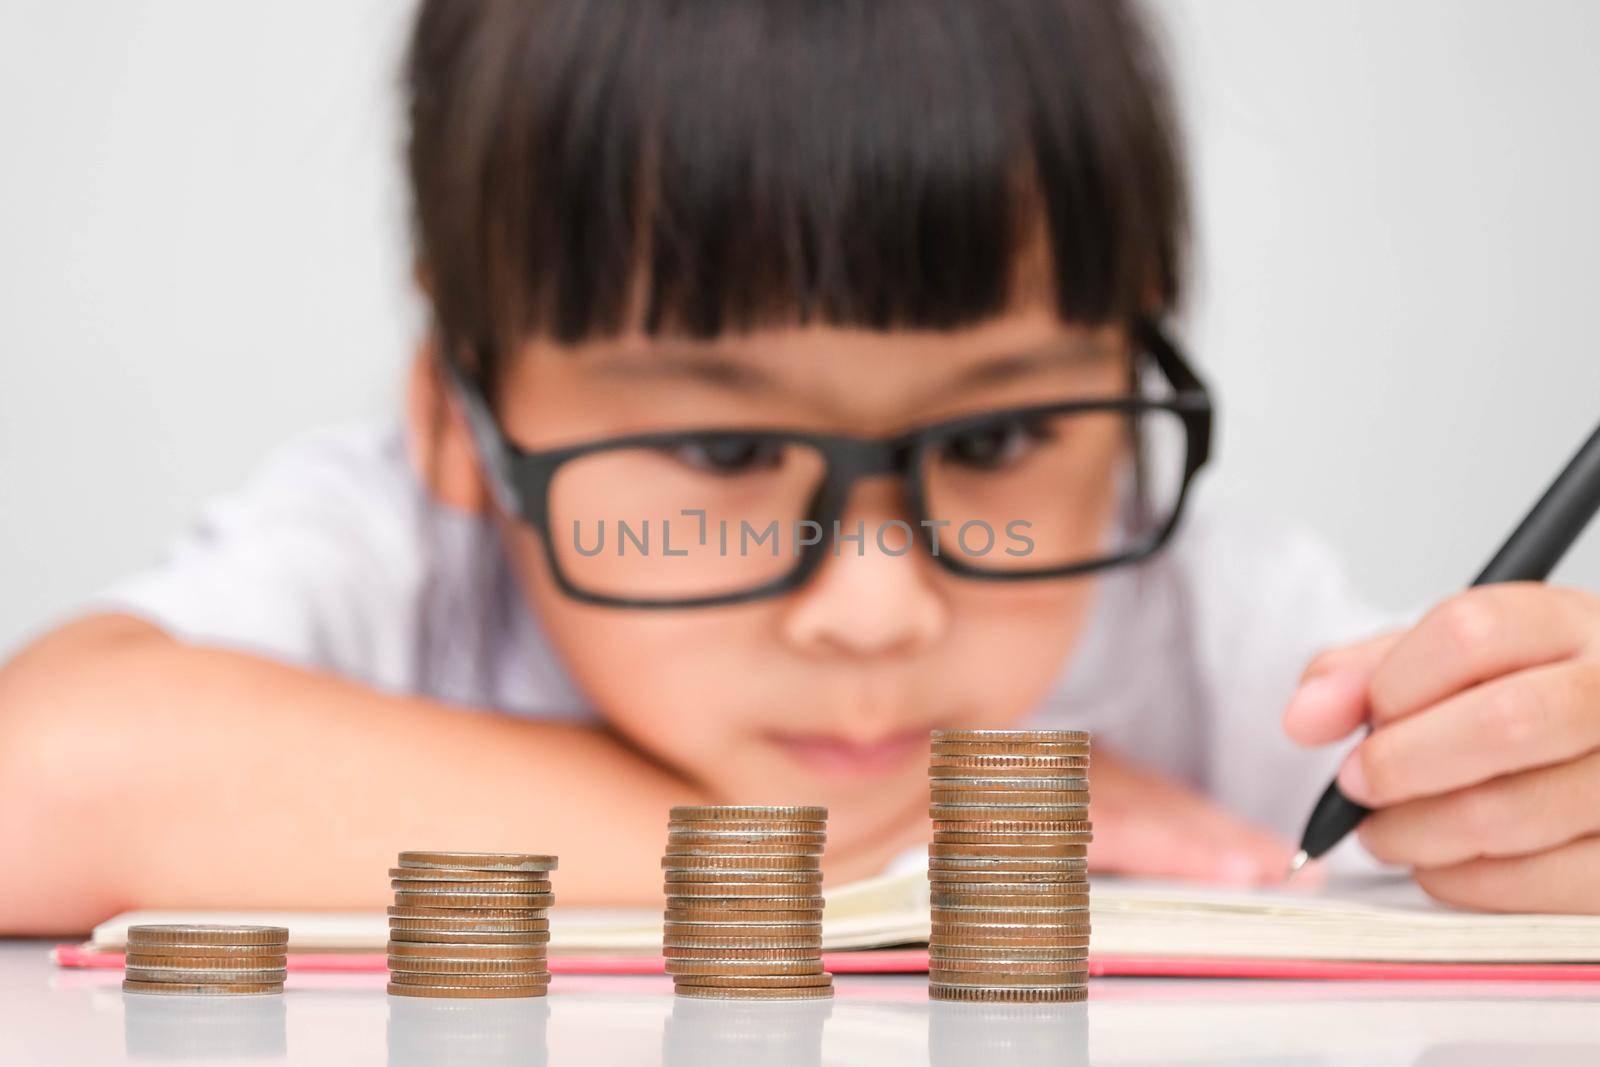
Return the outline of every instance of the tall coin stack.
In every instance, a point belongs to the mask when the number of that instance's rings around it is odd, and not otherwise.
[[[709,999],[806,999],[832,996],[832,977],[823,969],[821,957],[821,859],[826,837],[827,808],[807,806],[682,806],[671,809],[664,866],[666,902],[663,953],[678,995]]]
[[[400,853],[397,866],[389,871],[396,904],[389,908],[389,994],[417,997],[499,998],[543,996],[548,989],[547,948],[549,940],[548,912],[554,901],[549,873],[557,868],[557,857],[546,855],[417,851]]]
[[[192,925],[135,925],[128,929],[123,990],[136,993],[178,995],[237,995],[282,993],[286,976],[287,928],[270,926]]]
[[[1090,929],[1086,848],[1092,837],[1087,815],[1090,734],[1071,730],[998,731],[946,730],[933,732],[930,777],[933,838],[929,854],[931,917],[929,998],[976,1002],[1048,1003],[1085,1000]]]

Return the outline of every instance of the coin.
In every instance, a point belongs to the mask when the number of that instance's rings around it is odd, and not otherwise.
[[[931,775],[960,777],[1000,774],[1016,777],[1083,775],[1091,764],[1088,755],[1035,756],[1014,754],[1004,755],[945,755],[936,753],[931,757],[929,768]]]
[[[948,776],[937,773],[939,768],[932,768],[930,775],[930,788],[936,791],[943,790],[986,792],[998,790],[1028,792],[1081,792],[1089,789],[1087,776],[1030,776],[986,775]]]
[[[940,729],[931,731],[931,741],[936,742],[984,742],[1025,742],[1031,744],[1064,744],[1068,743],[1088,745],[1092,736],[1089,731],[1070,729]]]
[[[511,945],[537,943],[548,943],[550,936],[548,931],[526,932],[489,932],[427,928],[404,928],[395,926],[392,921],[389,935],[391,940],[428,944],[497,945]]]
[[[675,985],[675,992],[677,996],[701,999],[728,1000],[776,1000],[823,999],[833,996],[833,988],[831,983],[825,985],[805,987],[750,987],[728,988],[719,987]]]
[[[388,878],[419,882],[494,882],[511,881],[523,884],[549,882],[549,871],[478,870],[467,868],[399,866],[388,869]]]
[[[710,896],[768,896],[773,897],[822,899],[821,886],[813,881],[662,881],[661,888],[668,895],[698,898]]]
[[[548,918],[529,918],[527,909],[472,909],[425,907],[403,907],[391,906],[386,910],[391,919],[417,919],[440,920],[442,924],[469,923],[480,924],[487,928],[512,930],[517,929],[547,929]]]
[[[391,941],[386,948],[391,957],[410,957],[433,958],[444,956],[462,959],[506,960],[530,958],[544,959],[546,952],[543,942],[506,945],[433,945]]]
[[[1063,810],[1076,807],[1086,812],[1089,799],[1087,790],[1040,790],[1031,792],[1024,790],[964,790],[934,789],[929,796],[933,808],[941,810],[975,811],[981,814],[989,809],[1019,807],[1031,809],[1059,808]]]
[[[1091,924],[1086,920],[1079,923],[1064,923],[1046,924],[1015,922],[1011,923],[931,921],[931,936],[939,939],[940,943],[959,944],[982,944],[1020,941],[1046,947],[1086,943],[1091,933]]]
[[[397,890],[394,895],[395,905],[449,909],[522,909],[539,912],[538,918],[553,905],[553,893],[531,894],[509,893],[486,894],[470,893],[419,893],[406,890]]]
[[[124,957],[124,967],[129,968],[156,968],[198,971],[281,969],[285,966],[286,956],[282,953],[263,955],[197,956],[163,955],[129,951]]]
[[[548,973],[545,958],[495,959],[473,959],[409,956],[396,956],[392,954],[388,956],[388,966],[392,974],[406,973],[478,975],[518,975],[534,978]]]
[[[711,920],[687,921],[667,921],[664,926],[664,937],[681,936],[752,937],[765,936],[781,937],[810,936],[820,929],[819,920],[806,918],[756,922],[748,920],[747,914],[741,914],[732,920],[722,918]]]
[[[1067,757],[1092,758],[1089,746],[1080,744],[1064,743],[934,741],[930,745],[930,765],[942,759],[954,757],[1039,756],[1063,758]]]
[[[788,926],[797,923],[822,923],[822,907],[805,907],[789,910],[770,908],[771,901],[711,901],[700,907],[667,907],[665,916],[667,923],[708,923],[712,925],[745,925],[749,923],[783,923]],[[753,909],[728,909],[727,904],[751,904]],[[754,905],[762,905],[764,910],[754,910]]]
[[[968,859],[989,861],[1031,859],[1086,859],[1087,844],[1083,843],[1020,845],[1004,844],[994,845],[982,842],[943,843],[937,841],[929,845],[929,856],[935,859]]]
[[[666,969],[669,974],[680,975],[805,975],[822,973],[822,965],[820,955],[805,959],[781,960],[755,960],[732,958],[709,958],[689,960],[666,960]]]
[[[447,975],[423,974],[406,971],[391,971],[390,983],[408,986],[423,986],[444,985],[464,987],[499,988],[548,984],[549,976],[547,972],[535,972],[512,974],[451,974]]]
[[[790,834],[812,834],[825,836],[827,825],[825,821],[787,821],[767,822],[736,820],[718,820],[703,822],[671,822],[668,826],[669,837],[676,834],[695,834],[725,832],[731,834],[756,834],[777,839]]]
[[[715,846],[702,844],[684,845],[669,843],[663,855],[662,869],[702,869],[709,867],[739,869],[740,865],[736,863],[702,864],[702,860],[717,859],[735,861],[743,859],[770,861],[785,859],[810,860],[812,864],[789,867],[759,862],[754,865],[746,865],[744,869],[800,872],[817,871],[820,867],[819,861],[823,853],[821,849],[802,851],[796,849],[786,852],[766,846],[746,845]]]
[[[230,958],[255,956],[283,958],[287,945],[216,945],[164,943],[158,944],[149,943],[141,944],[130,943],[127,947],[127,952],[149,958],[179,957],[213,960],[224,961]]]
[[[1089,890],[1088,882],[1083,876],[1083,872],[1077,872],[1066,876],[1043,880],[1015,880],[972,882],[945,882],[931,878],[930,891],[964,895],[981,894],[1012,895],[1035,897],[1048,897],[1063,894],[1080,894],[1086,897]],[[1004,874],[995,877],[1007,879],[1013,879],[1014,875]]]
[[[1007,932],[1013,929],[1030,929],[1042,934],[1052,933],[1059,934],[1080,932],[1088,929],[1091,922],[1091,916],[1087,908],[1071,909],[1043,909],[1033,910],[1018,908],[994,909],[961,909],[944,906],[931,908],[930,921],[933,925],[973,928],[998,928],[998,932]]]
[[[1024,984],[1037,984],[1047,981],[1087,980],[1087,956],[1073,960],[976,959],[940,957],[930,959],[930,973],[938,975],[951,974],[956,981],[972,980],[964,975],[999,973],[1007,978],[1023,975],[1033,976],[1037,981]]]
[[[820,959],[820,937],[816,944],[797,947],[776,947],[769,944],[744,943],[729,947],[725,945],[705,948],[679,945],[663,945],[663,958],[674,960],[708,959],[773,960]]]
[[[1016,899],[1020,903],[1054,904],[1064,902],[1057,898],[1069,895],[1079,895],[1084,903],[1088,900],[1089,883],[1083,880],[1075,881],[1007,882],[930,882],[930,897],[942,894],[957,902],[968,903],[987,896],[1002,896]],[[1066,903],[1081,903],[1075,900]]]
[[[697,858],[713,856],[733,857],[746,856],[764,857],[793,856],[820,857],[823,851],[821,847],[790,845],[776,845],[749,843],[711,844],[703,842],[677,842],[669,841],[664,854],[665,859],[691,861]]]
[[[748,871],[781,872],[812,872],[820,870],[820,855],[767,855],[745,854],[732,855],[712,851],[695,854],[674,854],[662,856],[661,867],[685,870],[701,870],[732,869]]]
[[[779,907],[822,907],[822,898],[814,884],[799,883],[735,882],[718,881],[714,882],[663,882],[664,890],[670,899],[676,897],[691,901],[700,901],[711,898],[752,898],[791,901],[807,901],[807,904],[789,903],[775,905]]]
[[[967,970],[938,967],[930,967],[929,976],[930,983],[945,985],[968,985],[994,987],[1042,987],[1050,985],[1081,985],[1088,980],[1088,967],[1079,967],[1054,971],[1048,973],[1012,970]]]
[[[1043,894],[976,892],[969,891],[970,887],[936,887],[929,898],[932,906],[942,908],[991,908],[1005,910],[1016,908],[1051,909],[1062,910],[1087,908],[1089,901],[1087,892],[1061,892],[1053,894]]]
[[[140,946],[166,944],[236,946],[283,946],[287,944],[288,928],[275,926],[240,925],[146,924],[128,927],[127,942],[129,946]]]
[[[529,985],[500,987],[467,987],[452,985],[409,985],[390,981],[386,988],[390,995],[414,997],[463,998],[519,998],[545,996],[548,990],[548,983],[538,983]]]
[[[709,805],[673,806],[669,812],[669,819],[674,822],[689,821],[699,822],[746,821],[789,821],[826,822],[828,812],[826,807],[820,806]]]
[[[821,935],[790,937],[777,937],[765,935],[689,936],[678,934],[668,934],[663,941],[663,954],[670,955],[689,950],[712,952],[723,950],[771,950],[776,951],[809,950],[814,954],[821,949]]]
[[[1060,960],[1065,961],[1086,961],[1088,954],[1087,937],[1083,945],[1066,947],[1061,946],[1049,947],[1019,946],[1004,948],[991,945],[985,946],[954,945],[942,943],[930,946],[930,959],[950,961],[962,960],[985,961],[993,963]]]
[[[1073,833],[1017,833],[1008,838],[1015,845],[1027,845],[1031,840],[1040,845],[1044,843],[1076,843],[1084,846],[1094,840],[1093,830],[1079,830]],[[937,805],[941,821],[960,821],[966,811],[977,811],[973,808],[960,808],[950,805]],[[971,833],[971,830],[940,830],[932,836],[934,845],[948,842],[950,833]],[[986,819],[991,810],[1010,815],[1021,813],[1022,808],[984,808],[979,819]],[[1070,814],[1071,808],[1058,808],[1058,814]],[[1087,812],[1079,808],[1075,817],[1082,818]]]
[[[993,754],[1014,750],[1022,754],[1056,754],[1066,751],[1088,754],[1091,748],[1091,740],[1086,736],[1070,737],[1063,734],[1054,737],[1030,736],[1023,732],[1009,731],[976,731],[963,735],[934,733],[930,738],[930,752],[948,754],[951,750],[970,748]]]
[[[205,996],[278,994],[283,992],[283,982],[253,983],[199,983],[153,982],[124,979],[121,987],[125,992],[176,996]]]
[[[823,905],[802,902],[796,907],[793,900],[751,898],[691,899],[680,901],[668,900],[663,918],[667,926],[721,926],[743,925],[767,927],[778,926],[814,925],[821,922]]]
[[[405,920],[391,919],[389,926],[391,934],[432,931],[447,935],[447,941],[452,944],[462,935],[481,935],[510,938],[512,944],[519,940],[535,944],[539,938],[549,939],[548,920],[540,920],[545,926],[532,929],[509,928],[497,923],[465,923],[448,926],[437,925],[435,920]],[[418,940],[409,936],[406,940]]]
[[[1007,755],[1030,756],[1076,757],[1090,758],[1089,746],[1078,744],[1058,744],[1019,742],[992,742],[988,743],[948,742],[934,741],[930,747],[930,762],[945,757],[1003,756]]]
[[[954,856],[930,856],[928,869],[944,872],[1019,872],[1076,871],[1086,870],[1086,861],[1084,855],[1050,856],[983,856],[958,855]],[[1081,851],[1087,851],[1085,846],[1071,846]]]
[[[940,802],[929,806],[929,818],[938,821],[968,821],[1011,820],[1046,821],[1083,820],[1088,818],[1089,810],[1086,804],[1066,805],[967,802],[955,803]]]
[[[769,871],[726,868],[708,869],[688,869],[668,868],[664,873],[664,881],[669,882],[757,882],[765,884],[801,884],[819,886],[822,879],[819,871]]]
[[[1078,986],[1023,988],[1016,987],[1002,988],[989,988],[929,983],[929,999],[974,1002],[1041,1003],[1062,1003],[1079,1002],[1087,999],[1086,987]]]
[[[225,969],[202,969],[126,966],[125,977],[129,980],[141,982],[167,982],[221,984],[260,983],[283,983],[286,978],[286,969],[281,966],[275,968]]]
[[[1089,820],[1068,820],[1051,822],[1002,820],[953,820],[933,822],[934,834],[947,832],[970,833],[1035,833],[1044,834],[1092,832],[1093,826]]]
[[[407,851],[399,854],[398,865],[403,868],[454,868],[479,871],[552,871],[558,868],[558,858],[554,856],[514,853]]]
[[[1006,955],[1016,952],[1043,952],[1058,951],[1083,953],[1087,959],[1090,936],[1086,933],[1068,938],[1041,939],[991,938],[978,935],[948,935],[952,940],[941,945],[946,949],[988,954],[985,958]]]
[[[774,975],[696,975],[684,974],[675,976],[675,986],[679,988],[692,987],[715,988],[802,988],[832,985],[832,975],[826,972],[819,972],[814,974]]]
[[[721,919],[750,923],[758,913],[771,918],[822,918],[822,897],[801,896],[787,897],[685,897],[675,894],[667,903],[667,921],[702,918]]]
[[[823,849],[827,834],[823,831],[800,831],[789,829],[763,832],[737,829],[698,828],[691,830],[669,830],[667,838],[669,848],[680,845],[723,846],[758,845],[780,848]]]
[[[459,882],[453,881],[423,881],[391,878],[391,888],[421,895],[468,894],[549,894],[552,890],[552,883],[548,880]]]
[[[1092,834],[1086,833],[1068,834],[990,833],[942,831],[934,834],[933,843],[949,845],[992,843],[1002,845],[1035,845],[1088,844],[1093,842]]]
[[[755,923],[776,925],[780,923],[790,929],[796,926],[812,926],[822,928],[822,909],[812,909],[805,912],[740,912],[736,913],[720,912],[714,909],[689,909],[685,907],[670,907],[666,911],[666,924],[672,926],[687,923],[700,923],[707,926],[739,926]]]
[[[944,886],[963,885],[979,886],[993,884],[1072,885],[1086,885],[1088,881],[1087,870],[1081,868],[1077,870],[1051,871],[960,871],[929,870],[928,875],[931,884]]]
[[[931,907],[932,921],[949,922],[961,922],[1030,923],[1059,925],[1064,923],[1085,921],[1088,917],[1088,905],[1066,906],[998,906],[983,904],[966,905],[954,904],[942,904]]]

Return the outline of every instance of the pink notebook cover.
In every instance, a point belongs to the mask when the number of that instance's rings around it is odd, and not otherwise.
[[[1089,971],[1095,977],[1129,976],[1156,977],[1250,978],[1300,980],[1600,981],[1600,964],[1419,963],[1229,958],[1098,956],[1090,958]],[[824,953],[824,966],[834,974],[865,973],[921,973],[928,969],[928,953],[922,949]],[[664,965],[660,956],[551,956],[547,965],[556,974],[631,975],[663,973]],[[384,973],[387,969],[386,955],[364,953],[289,954],[288,967],[291,971],[337,973]],[[86,944],[59,944],[52,952],[56,964],[70,968],[120,969],[124,962],[122,953],[94,951]]]

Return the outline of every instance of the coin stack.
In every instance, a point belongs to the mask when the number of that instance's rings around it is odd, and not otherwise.
[[[664,861],[666,903],[663,952],[678,995],[708,999],[806,999],[832,996],[832,977],[823,969],[821,957],[822,877],[819,863],[825,845],[827,808],[811,806],[682,806],[671,809]]]
[[[128,929],[123,988],[127,992],[174,995],[234,995],[282,993],[286,976],[287,928],[268,926],[196,925],[135,925]]]
[[[417,997],[481,998],[537,997],[546,994],[550,978],[546,952],[549,939],[548,912],[554,900],[549,873],[557,868],[557,857],[546,855],[416,851],[399,853],[398,866],[389,871],[396,902],[389,910],[390,940],[388,946],[389,994]]]
[[[929,857],[931,916],[930,999],[978,1002],[1045,1003],[1085,1000],[1089,935],[1086,847],[1092,836],[1087,816],[1090,739],[1086,732],[1067,730],[1001,731],[946,730],[933,732],[930,774],[933,837]]]

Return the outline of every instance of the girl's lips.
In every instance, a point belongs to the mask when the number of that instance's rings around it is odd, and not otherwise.
[[[911,753],[926,749],[928,736],[927,731],[909,731],[866,742],[861,742],[820,735],[773,734],[771,740],[797,760],[820,772],[843,776],[880,774],[898,768]]]

